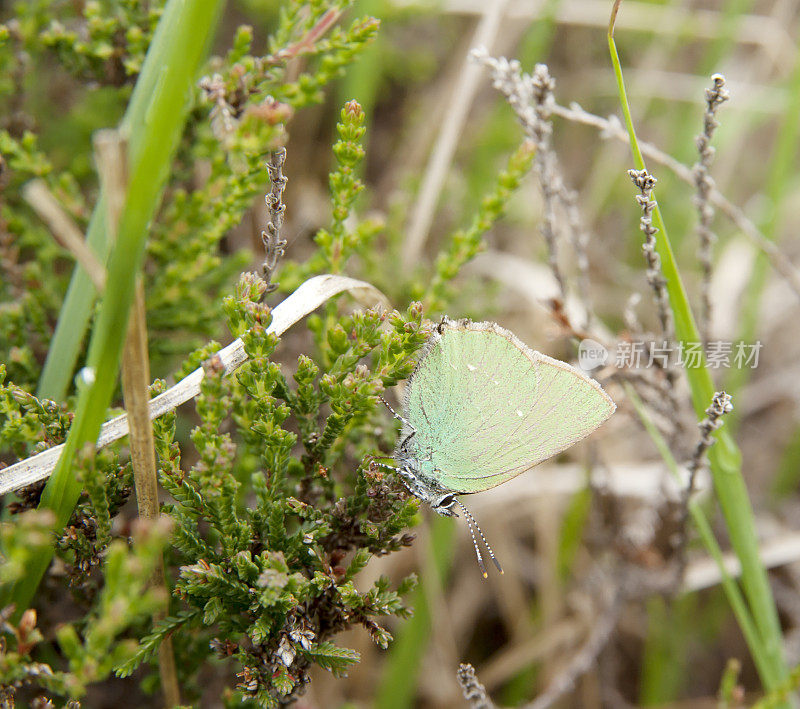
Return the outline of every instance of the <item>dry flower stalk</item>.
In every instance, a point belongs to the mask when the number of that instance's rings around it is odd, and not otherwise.
[[[284,253],[287,242],[282,238],[280,233],[283,223],[285,208],[282,198],[285,187],[288,180],[283,173],[283,167],[286,157],[286,149],[282,147],[277,150],[271,152],[267,167],[270,183],[270,190],[266,195],[265,200],[269,214],[269,221],[261,236],[266,252],[262,268],[263,277],[267,285],[265,294],[273,291],[278,287],[271,280],[277,266]]]
[[[703,118],[703,132],[695,138],[700,160],[692,168],[696,189],[694,201],[698,211],[699,220],[697,230],[699,239],[698,256],[702,271],[701,290],[701,320],[700,325],[703,342],[708,342],[710,333],[712,309],[710,298],[710,289],[712,270],[712,249],[717,237],[711,229],[715,211],[709,197],[714,189],[714,181],[710,174],[710,167],[715,151],[710,144],[714,132],[719,124],[716,118],[717,111],[720,105],[730,98],[722,74],[713,74],[713,87],[705,90],[706,108]]]
[[[647,265],[646,278],[654,293],[659,320],[664,338],[669,342],[674,341],[674,329],[665,279],[662,272],[660,258],[656,250],[656,241],[655,236],[658,230],[652,223],[652,214],[656,204],[651,198],[656,179],[645,170],[628,170],[628,174],[640,193],[635,199],[642,209],[642,215],[640,219],[640,228],[644,234],[645,240],[642,248]]]
[[[656,234],[659,230],[652,224],[652,213],[657,203],[651,199],[656,179],[645,170],[628,170],[628,174],[640,193],[635,199],[643,211],[640,220],[640,228],[646,237],[642,248],[647,266],[646,276],[648,283],[653,291],[662,334],[664,347],[668,348],[675,339],[674,323],[664,276],[662,271],[660,258],[656,250]],[[663,367],[665,375],[665,394],[669,411],[666,416],[674,424],[672,435],[677,435],[680,425],[677,416],[680,406],[675,390],[676,374],[669,361],[671,349],[667,349],[666,363],[660,358],[652,360]]]
[[[577,284],[580,297],[586,308],[586,317],[583,327],[587,330],[591,324],[592,310],[589,288],[587,248],[589,235],[580,217],[577,192],[568,188],[563,178],[551,140],[552,132],[551,117],[556,106],[553,94],[555,83],[545,64],[537,64],[532,75],[524,74],[518,61],[491,57],[483,47],[473,51],[473,57],[490,70],[493,86],[501,92],[515,112],[527,135],[536,145],[536,166],[544,203],[542,232],[548,247],[549,264],[559,285],[562,301],[566,296],[566,284],[558,262],[556,219],[557,209],[561,210],[573,250],[578,273]]]
[[[689,473],[688,483],[683,494],[682,504],[681,519],[679,527],[680,535],[677,548],[679,563],[679,581],[683,579],[687,564],[685,550],[688,539],[687,532],[690,499],[695,490],[697,475],[703,464],[707,451],[716,442],[712,435],[722,424],[722,417],[734,410],[730,395],[723,391],[714,393],[709,407],[705,411],[706,416],[698,424],[700,431],[700,438],[696,445],[688,467]]]
[[[549,265],[558,283],[561,299],[566,300],[566,284],[558,262],[558,247],[555,221],[558,201],[566,191],[551,144],[552,126],[550,121],[555,83],[545,64],[537,64],[532,75],[522,73],[519,61],[491,57],[485,48],[479,48],[473,51],[473,57],[490,70],[493,85],[505,98],[516,114],[528,138],[532,140],[536,148],[535,165],[543,198],[544,208],[541,230],[548,248]]]
[[[471,709],[495,709],[495,706],[485,689],[476,676],[474,667],[470,664],[466,663],[461,663],[457,672],[457,679],[462,691],[463,695]]]

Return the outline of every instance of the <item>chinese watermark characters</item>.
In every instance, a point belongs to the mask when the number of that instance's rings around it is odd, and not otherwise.
[[[590,371],[611,362],[617,368],[635,368],[666,367],[672,364],[687,369],[694,369],[706,366],[712,369],[731,368],[757,368],[759,361],[759,356],[763,345],[759,340],[753,343],[722,341],[709,341],[704,349],[702,342],[687,342],[671,343],[664,341],[619,341],[612,353],[601,344],[589,338],[580,342],[578,354],[579,366],[585,371]]]

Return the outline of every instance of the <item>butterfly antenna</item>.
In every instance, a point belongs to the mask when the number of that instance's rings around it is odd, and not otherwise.
[[[478,564],[484,578],[485,579],[489,577],[485,567],[482,556],[477,541],[473,527],[474,519],[467,513],[466,519],[476,555]],[[462,505],[462,509],[466,512],[466,511]]]
[[[459,500],[454,498],[455,502],[464,514],[468,524],[477,556],[479,565],[483,574],[484,578],[488,577],[483,563],[482,558],[473,529],[473,524],[488,551],[492,561],[500,573],[504,573],[502,568],[476,520],[464,505]]]

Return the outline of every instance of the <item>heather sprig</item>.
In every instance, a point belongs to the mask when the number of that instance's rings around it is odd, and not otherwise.
[[[463,265],[472,259],[484,246],[483,237],[503,213],[509,200],[532,165],[536,152],[534,144],[526,139],[509,158],[505,169],[499,173],[494,183],[492,191],[484,197],[468,228],[456,231],[436,259],[434,273],[424,293],[423,299],[428,310],[440,310],[447,300],[449,284],[459,272]]]
[[[303,264],[287,263],[283,270],[281,290],[291,290],[312,274],[328,272],[339,273],[345,270],[350,259],[356,255],[368,257],[367,252],[374,237],[382,227],[377,221],[353,219],[355,201],[364,188],[358,172],[365,155],[363,144],[366,130],[364,113],[357,101],[348,101],[341,111],[337,129],[338,139],[332,148],[337,165],[328,177],[332,216],[330,226],[319,230],[315,236],[316,250]]]
[[[156,422],[155,431],[163,485],[176,500],[164,510],[175,521],[175,546],[183,561],[174,592],[183,608],[157,624],[132,661],[119,668],[124,676],[153,655],[161,638],[187,625],[209,634],[219,655],[236,660],[239,695],[270,707],[302,690],[311,663],[341,675],[358,657],[357,652],[335,645],[332,636],[351,625],[362,625],[377,644],[385,648],[391,636],[373,617],[407,614],[401,595],[411,590],[410,581],[394,591],[384,578],[365,591],[358,591],[351,580],[373,555],[389,553],[411,542],[404,530],[411,524],[417,506],[390,481],[365,471],[355,473],[350,434],[358,430],[362,445],[366,422],[375,414],[376,393],[408,374],[410,357],[423,340],[421,307],[415,305],[405,314],[393,313],[388,319],[375,309],[340,318],[327,329],[326,357],[300,355],[292,382],[272,360],[279,338],[266,332],[271,319],[270,307],[260,302],[266,284],[253,274],[246,274],[225,306],[232,329],[240,331],[249,357],[234,379],[225,379],[213,356],[203,364],[206,373],[196,407],[200,422],[191,435],[198,461],[185,472],[180,467],[180,448],[174,441],[174,418],[170,415]],[[297,422],[299,436],[289,430],[292,418]],[[236,428],[227,432],[230,419]]]
[[[26,38],[28,43],[38,42],[43,47],[55,52],[64,67],[77,77],[115,86],[119,86],[132,81],[140,70],[154,31],[163,10],[163,2],[146,2],[135,0],[116,4],[115,12],[108,12],[101,2],[87,2],[81,8],[80,14],[65,17],[61,20],[52,20],[37,34],[32,34]]]
[[[67,669],[62,670],[32,659],[33,652],[44,639],[37,627],[37,615],[34,609],[27,609],[15,625],[7,621],[9,609],[4,609],[1,634],[3,640],[0,655],[0,684],[13,695],[17,689],[30,685],[70,700],[81,699],[89,685],[106,679],[115,667],[132,655],[137,645],[136,640],[122,638],[127,630],[148,616],[163,603],[163,592],[147,589],[149,580],[169,535],[169,522],[162,521],[152,524],[141,523],[134,526],[130,544],[118,539],[109,546],[103,562],[104,586],[80,627],[66,623],[57,630],[56,639],[61,653],[67,662]],[[26,552],[40,545],[49,545],[52,521],[50,512],[29,511],[20,517],[14,526],[4,524],[2,538],[4,553],[8,554],[2,566],[5,582],[21,562]]]
[[[41,400],[10,381],[6,381],[6,365],[0,362],[0,450],[12,452],[18,456],[28,455],[62,442],[65,438],[71,422],[71,415],[55,402],[45,399]]]

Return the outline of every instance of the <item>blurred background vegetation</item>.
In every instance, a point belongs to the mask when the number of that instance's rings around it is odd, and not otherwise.
[[[81,454],[67,472],[85,488],[66,528],[29,509],[40,504],[41,485],[3,498],[3,582],[13,588],[53,545],[56,555],[30,606],[3,610],[2,699],[24,707],[43,697],[92,707],[161,705],[156,647],[170,629],[183,702],[199,706],[273,706],[290,699],[305,707],[465,707],[455,670],[467,661],[498,705],[523,706],[562,682],[561,706],[740,706],[765,697],[777,706],[797,679],[786,671],[800,663],[800,458],[798,297],[793,265],[799,260],[800,190],[797,141],[800,128],[800,4],[792,1],[705,3],[622,2],[615,35],[638,136],[686,166],[683,174],[646,156],[691,308],[698,317],[704,292],[710,293],[709,341],[762,343],[757,368],[710,367],[715,389],[730,392],[735,408],[723,424],[737,443],[770,586],[746,597],[748,614],[777,608],[781,631],[767,672],[741,630],[706,546],[699,541],[659,444],[685,469],[699,440],[688,382],[659,371],[619,371],[612,362],[594,373],[619,405],[615,417],[590,440],[470,503],[507,573],[481,580],[465,525],[417,508],[392,478],[368,470],[365,455],[391,455],[395,424],[375,396],[406,378],[430,322],[444,315],[498,321],[540,352],[572,362],[585,334],[607,345],[663,338],[642,252],[641,211],[626,170],[635,166],[619,120],[621,108],[606,36],[612,3],[599,0],[409,2],[405,0],[242,0],[208,8],[214,19],[195,39],[210,46],[186,88],[186,122],[164,155],[164,190],[141,244],[150,364],[155,393],[176,382],[232,339],[243,335],[251,360],[236,378],[209,377],[199,401],[155,425],[163,504],[175,527],[132,531],[135,513],[127,440],[94,457]],[[91,137],[101,127],[127,126],[132,158],[161,124],[132,98],[157,24],[173,9],[155,1],[35,2],[2,5],[0,33],[0,270],[0,359],[4,381],[0,411],[0,465],[9,465],[65,439],[85,383],[74,377],[87,360],[89,333],[106,307],[25,186],[38,177],[104,264],[110,250]],[[574,211],[558,210],[555,225],[566,295],[560,291],[541,226],[548,220],[541,165],[514,112],[469,53],[480,44],[492,55],[518,59],[525,73],[544,62],[555,81],[556,110],[550,141]],[[362,311],[345,295],[274,340],[264,333],[273,308],[310,276],[324,272],[364,279],[385,294],[394,316]],[[717,204],[710,280],[698,255],[698,211],[691,177],[712,73],[724,74],[731,98],[719,110],[711,174],[728,207]],[[287,242],[270,291],[240,273],[261,270],[270,186],[266,164],[285,145],[282,239]],[[702,464],[699,502],[723,551],[731,547],[726,526]],[[165,598],[142,591],[163,547],[167,586],[174,590],[161,634],[152,627]]]

